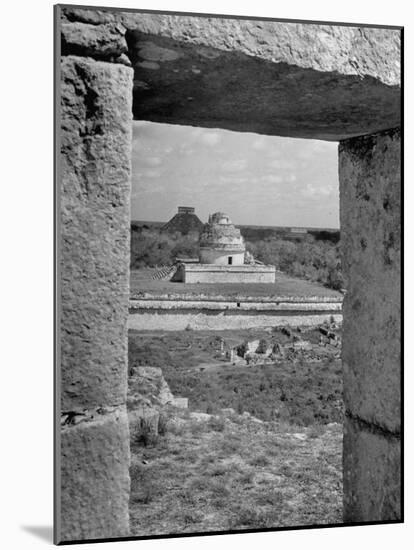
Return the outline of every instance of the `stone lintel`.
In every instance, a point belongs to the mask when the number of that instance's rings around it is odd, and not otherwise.
[[[134,68],[134,119],[181,124],[264,134],[335,141],[385,130],[400,125],[400,30],[253,20],[180,15],[101,11],[66,7],[63,11],[64,21],[79,21],[93,25],[120,23],[127,29],[128,54]]]

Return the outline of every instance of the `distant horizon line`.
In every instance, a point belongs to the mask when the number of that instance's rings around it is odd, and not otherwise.
[[[233,224],[237,227],[269,228],[282,229],[290,229],[294,228],[310,230],[329,231],[340,231],[340,227],[335,228],[335,227],[306,226],[294,225],[282,225],[278,226],[272,225],[248,224]],[[134,220],[131,219],[130,223],[153,224],[167,224],[169,220],[165,221],[147,220],[134,219]]]

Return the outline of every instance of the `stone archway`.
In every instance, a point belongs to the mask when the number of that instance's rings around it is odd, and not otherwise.
[[[285,136],[339,141],[340,202],[344,268],[348,291],[345,299],[343,352],[346,417],[344,443],[344,522],[400,521],[400,227],[400,30],[211,18],[56,7],[58,39],[62,38],[58,91],[61,107],[57,117],[61,225],[60,250],[61,311],[59,316],[61,371],[57,378],[63,427],[57,439],[57,463],[61,463],[60,488],[57,513],[58,541],[128,536],[129,455],[127,418],[125,409],[127,374],[127,332],[129,256],[129,205],[132,108],[135,118]],[[71,423],[75,416],[82,415],[82,422]]]

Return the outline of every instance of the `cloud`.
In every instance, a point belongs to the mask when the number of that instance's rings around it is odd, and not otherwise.
[[[266,163],[266,166],[272,168],[276,170],[287,170],[285,169],[293,170],[295,166],[295,162],[293,157],[291,160],[281,159],[275,159],[271,160]]]
[[[165,189],[163,185],[153,185],[149,186],[145,186],[137,187],[137,189],[132,193],[131,197],[134,201],[142,197],[142,195],[149,194],[157,194],[162,193],[166,190]]]
[[[236,172],[244,170],[247,166],[247,160],[245,159],[234,159],[236,160],[225,161],[221,167],[222,169],[223,170],[227,172]]]
[[[198,139],[199,142],[211,147],[217,145],[221,140],[221,135],[217,133],[213,133],[209,132],[210,133],[205,133],[199,134]]]
[[[322,185],[307,184],[305,188],[302,192],[304,196],[311,197],[325,197],[329,196],[334,193],[332,192],[334,191],[332,187],[328,185]]]
[[[145,157],[141,159],[144,163],[150,166],[159,166],[161,163],[161,159],[158,157]]]
[[[133,206],[131,211],[133,219],[167,219],[169,210],[190,196],[199,213],[206,217],[209,210],[228,210],[238,223],[292,225],[336,225],[338,216],[337,145],[333,143],[273,137],[249,133],[237,133],[211,128],[189,127],[134,121],[134,130],[132,168]]]
[[[286,179],[286,177],[282,175],[274,174],[267,174],[260,177],[259,180],[260,181],[264,183],[276,184],[284,182]]]
[[[192,144],[184,143],[180,145],[178,145],[176,151],[179,153],[190,155],[194,153],[194,150],[191,145]]]
[[[147,170],[143,172],[143,176],[145,177],[152,178],[159,178],[161,175],[161,171],[159,170]]]
[[[138,128],[145,127],[149,125],[151,125],[151,123],[147,121],[141,120],[134,120],[133,123],[133,128]]]
[[[265,148],[266,146],[266,138],[262,136],[258,136],[253,142],[251,146],[252,149],[255,150],[261,150]]]

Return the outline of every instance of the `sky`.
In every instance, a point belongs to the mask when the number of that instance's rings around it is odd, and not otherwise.
[[[314,140],[295,139],[196,127],[152,123],[144,121],[133,121],[131,220],[168,221],[176,212],[178,206],[193,206],[199,218],[206,223],[209,214],[218,211],[227,212],[234,224],[339,228],[339,201],[337,151],[337,143]]]

